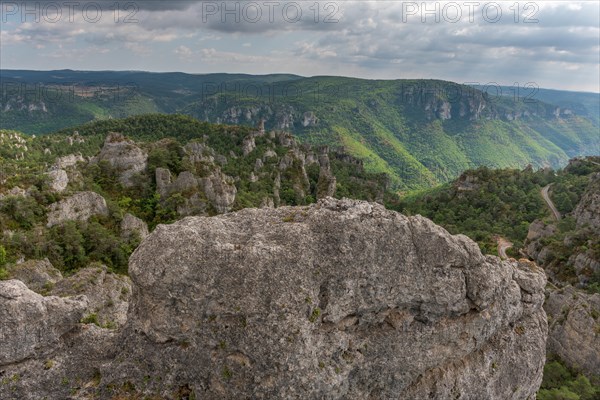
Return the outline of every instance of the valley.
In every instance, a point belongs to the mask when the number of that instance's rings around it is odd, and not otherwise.
[[[596,116],[600,101],[586,93],[554,92],[541,98],[515,98],[497,93],[488,88],[484,93],[475,87],[439,80],[371,80],[324,76],[308,78],[292,75],[266,75],[220,74],[192,75],[176,73],[53,71],[49,72],[2,70],[2,96],[0,104],[0,129],[16,129],[31,134],[47,133],[87,122],[156,112],[185,114],[207,122],[250,126],[254,127],[263,119],[267,129],[290,131],[305,143],[330,146],[362,160],[368,172],[387,174],[391,187],[404,192],[432,187],[456,178],[464,170],[484,166],[492,168],[563,167],[571,157],[597,154],[600,150],[599,127]]]

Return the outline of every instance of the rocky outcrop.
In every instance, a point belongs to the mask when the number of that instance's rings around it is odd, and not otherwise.
[[[42,260],[29,260],[22,263],[9,266],[7,270],[10,278],[19,280],[26,284],[29,289],[37,293],[46,294],[53,288],[56,283],[62,279],[62,274],[52,265],[48,259]]]
[[[23,197],[28,196],[28,191],[17,186],[11,189],[5,194],[0,194],[0,199],[10,196],[21,196]]]
[[[478,177],[469,172],[465,172],[458,178],[455,184],[455,187],[458,192],[473,191],[478,189],[480,185]]]
[[[242,151],[244,156],[246,156],[252,152],[256,147],[254,136],[250,135],[243,140],[242,147]]]
[[[205,144],[200,142],[192,141],[187,144],[184,148],[185,153],[188,159],[192,164],[201,163],[214,163],[216,154],[214,150]]]
[[[221,172],[220,169],[216,169],[209,176],[199,179],[202,190],[212,205],[218,213],[225,213],[231,210],[234,203],[237,190],[233,178]]]
[[[316,115],[312,111],[308,111],[303,114],[303,118],[302,125],[304,127],[313,127],[318,125],[318,119]]]
[[[171,184],[171,174],[169,170],[164,168],[156,168],[155,175],[155,179],[156,183],[157,191],[162,197],[167,196],[168,192],[169,185]]]
[[[46,351],[50,351],[61,339],[62,335],[70,331],[79,321],[87,305],[86,298],[78,298],[64,299],[57,297],[44,297],[28,289],[23,282],[16,280],[0,281],[0,368],[5,365],[17,363],[30,358],[41,358]],[[2,394],[0,388],[0,398],[12,398]]]
[[[329,158],[328,153],[328,148],[323,148],[318,157],[318,162],[320,167],[319,174],[319,178],[317,184],[317,198],[319,199],[327,197],[334,197],[336,190],[336,185],[337,181],[336,178],[331,171]]]
[[[287,179],[294,192],[296,199],[304,199],[310,190],[310,183],[305,166],[305,162],[306,154],[297,145],[295,141],[290,142],[289,144],[286,142],[288,138],[287,135],[280,135],[280,140],[284,141],[284,145],[291,147],[288,151],[279,161],[278,168]],[[322,188],[330,184],[330,181],[326,183],[322,181],[321,189]],[[328,173],[323,170],[324,175]]]
[[[208,144],[198,141],[191,141],[184,148],[185,155],[184,162],[187,168],[174,177],[167,168],[157,168],[155,172],[156,187],[162,201],[174,201],[179,216],[204,215],[212,213],[224,213],[230,211],[234,203],[237,192],[234,178],[224,174],[221,170],[221,166],[227,164],[227,159],[223,156],[218,154]],[[244,142],[244,152],[250,152],[255,148],[254,136],[249,136]]]
[[[81,192],[64,199],[57,203],[51,204],[48,208],[48,221],[47,226],[50,227],[67,220],[78,220],[87,221],[92,215],[108,215],[108,208],[105,199],[100,195],[94,192]]]
[[[541,265],[544,265],[549,253],[549,249],[542,244],[542,239],[554,235],[558,230],[556,226],[552,224],[547,224],[540,220],[536,220],[530,224],[527,237],[526,238],[526,253]]]
[[[576,273],[580,279],[580,283],[587,284],[589,281],[589,277],[600,273],[600,262],[595,254],[593,250],[587,250],[584,252],[576,253],[570,256],[568,261],[570,265],[574,267]]]
[[[171,175],[169,171],[161,168],[157,168],[156,173],[157,189],[163,200],[167,200],[172,194],[180,194],[180,202],[177,206],[177,211],[180,216],[199,215],[203,215],[207,213],[208,205],[212,206],[216,213],[225,213],[231,210],[234,203],[237,192],[234,178],[222,173],[220,168],[214,165],[205,172],[204,176],[199,178],[189,171],[184,171],[179,174],[175,180],[171,182]]]
[[[132,290],[129,277],[121,276],[108,272],[106,267],[102,265],[96,265],[80,270],[75,274],[57,282],[50,294],[62,297],[70,297],[83,295],[89,301],[86,310],[86,316],[95,315],[95,321],[98,325],[111,329],[115,329],[125,324],[127,317],[127,311]]]
[[[590,178],[590,182],[575,210],[574,213],[578,227],[588,226],[597,233],[600,233],[600,173],[596,173]]]
[[[121,236],[126,239],[131,239],[134,235],[138,235],[141,240],[145,239],[149,235],[148,225],[142,220],[136,217],[131,214],[127,213],[123,218],[121,222]]]
[[[600,307],[600,294],[591,295],[569,286],[562,289],[548,289],[547,294],[547,299],[544,307],[548,315],[549,333],[547,345],[548,353],[557,355],[569,366],[583,372],[589,376],[600,375],[600,369]]]
[[[68,176],[65,170],[62,169],[53,170],[48,173],[49,181],[49,185],[51,190],[58,193],[62,192],[66,189],[69,182]]]
[[[56,159],[55,163],[53,167],[55,169],[64,169],[76,166],[78,162],[85,162],[85,159],[79,154],[69,154],[71,155],[64,156],[57,159]]]
[[[141,149],[131,140],[118,133],[110,133],[106,139],[103,147],[100,152],[91,162],[96,162],[107,161],[112,166],[118,170],[120,182],[126,187],[131,187],[135,183],[133,179],[136,175],[144,172],[147,166],[147,154]]]
[[[21,378],[0,389],[0,398],[70,398],[105,398],[134,397],[226,399],[255,398],[350,399],[415,398],[532,399],[541,381],[547,325],[542,305],[545,276],[532,262],[505,261],[481,254],[477,245],[463,235],[453,236],[423,217],[406,217],[373,203],[326,198],[311,207],[245,210],[215,217],[191,217],[170,225],[160,225],[131,256],[129,269],[133,290],[126,323],[117,335],[110,329],[75,329],[68,334],[67,345],[43,346],[47,355],[3,367],[6,375]],[[44,370],[44,359],[59,360],[55,366]]]
[[[451,235],[421,217],[406,218],[374,204],[326,199],[311,208],[281,208],[273,211],[249,210],[214,218],[189,218],[169,226],[161,226],[131,257],[130,271],[135,287],[128,325],[151,341],[144,344],[151,347],[171,343],[188,343],[185,352],[198,362],[185,369],[190,377],[202,377],[202,383],[187,382],[192,389],[201,387],[206,398],[272,397],[287,398],[301,392],[303,398],[402,398],[409,394],[434,393],[434,398],[445,398],[446,391],[474,398],[526,398],[535,392],[540,382],[545,349],[546,320],[542,309],[544,274],[532,263],[501,262],[498,258],[482,256],[475,244],[465,237]],[[175,249],[179,265],[174,269],[171,252],[163,249]],[[482,377],[469,385],[462,385],[475,374]],[[152,314],[143,312],[152,306]],[[196,294],[192,302],[188,293]]]

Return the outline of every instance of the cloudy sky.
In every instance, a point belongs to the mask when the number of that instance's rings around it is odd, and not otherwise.
[[[600,2],[595,0],[578,2],[549,1],[523,2],[513,0],[509,2],[461,1],[452,2],[366,1],[132,1],[79,1],[77,6],[68,1],[9,2],[1,0],[0,67],[4,69],[38,69],[183,71],[191,73],[238,72],[261,74],[274,73],[292,73],[305,76],[334,75],[389,79],[410,78],[432,78],[456,81],[524,85],[532,81],[541,87],[600,92]]]

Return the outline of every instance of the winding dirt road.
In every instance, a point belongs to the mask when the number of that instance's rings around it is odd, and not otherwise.
[[[551,210],[555,219],[559,220],[561,219],[561,215],[559,211],[556,208],[550,198],[548,193],[549,189],[552,184],[550,184],[542,188],[541,192],[542,196],[544,199],[548,206]]]

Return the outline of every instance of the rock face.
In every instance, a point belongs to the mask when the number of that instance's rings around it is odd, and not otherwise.
[[[591,179],[583,195],[574,212],[578,227],[586,225],[590,226],[595,232],[600,233],[600,173],[596,173]]]
[[[589,376],[599,375],[600,371],[600,336],[597,332],[600,328],[600,294],[589,295],[568,285],[565,289],[548,289],[548,296],[544,307],[548,315],[549,325],[549,333],[547,345],[548,353],[556,354],[569,365],[582,371]]]
[[[67,220],[87,220],[94,215],[108,215],[108,208],[105,199],[100,195],[94,192],[81,192],[64,199],[57,203],[51,204],[48,208],[48,221],[47,226],[50,227]]]
[[[37,293],[46,293],[51,290],[55,283],[62,279],[62,274],[52,265],[48,259],[42,260],[29,260],[20,264],[13,265],[8,268],[9,277],[12,279],[16,279],[25,283],[28,288]]]
[[[123,325],[127,319],[128,304],[131,294],[131,285],[129,277],[113,274],[108,272],[106,266],[99,265],[83,269],[71,276],[57,282],[50,294],[62,297],[84,295],[88,300],[87,314],[96,314],[98,318],[98,324],[111,328],[116,328]]]
[[[0,281],[0,367],[9,364],[19,362],[28,358],[41,355],[61,340],[61,336],[72,329],[79,321],[87,304],[85,298],[63,299],[56,297],[44,297],[28,289],[23,282],[16,280]],[[0,398],[9,398],[4,396],[0,394]]]
[[[543,244],[542,239],[554,235],[558,230],[556,226],[552,224],[547,224],[540,220],[535,220],[530,224],[526,241],[526,248],[527,254],[535,260],[541,265],[545,264],[549,251]]]
[[[216,167],[207,172],[205,176],[197,178],[191,171],[182,171],[172,183],[169,170],[157,168],[156,172],[157,190],[164,200],[174,193],[185,194],[181,197],[183,201],[177,207],[178,214],[183,216],[205,214],[208,205],[212,206],[216,213],[225,213],[231,210],[236,198],[237,189],[233,178],[221,172],[220,167]]]
[[[82,154],[71,154],[66,156],[58,158],[55,162],[54,167],[56,169],[63,169],[72,167],[77,165],[77,163],[81,162],[85,162],[85,159],[80,155]]]
[[[332,174],[330,166],[330,161],[328,155],[328,149],[324,147],[318,157],[318,161],[320,168],[319,179],[317,185],[317,198],[333,197],[335,195],[336,187],[336,177]]]
[[[51,189],[56,192],[62,192],[66,189],[69,182],[68,176],[65,170],[61,169],[53,170],[48,173],[48,175],[50,180],[49,184]]]
[[[131,238],[135,234],[139,235],[139,238],[143,240],[148,236],[149,232],[147,224],[142,220],[136,217],[131,214],[127,213],[123,218],[121,222],[121,233],[122,237],[127,239]]]
[[[6,376],[17,374],[22,378],[5,387],[0,384],[0,398],[116,398],[127,393],[128,398],[272,399],[355,399],[412,398],[531,399],[540,385],[545,355],[547,324],[543,309],[545,276],[533,263],[508,261],[481,254],[476,244],[464,236],[453,236],[423,217],[406,217],[373,203],[326,198],[309,207],[246,210],[214,217],[190,217],[171,225],[160,225],[130,257],[130,272],[133,289],[127,321],[117,335],[109,329],[73,329],[65,345],[45,347],[60,364],[47,371],[38,357],[4,368]]]
[[[169,170],[164,168],[156,168],[155,175],[156,184],[157,188],[157,192],[162,196],[167,196],[168,194],[169,185],[171,184],[171,174]]]
[[[122,135],[118,133],[110,133],[107,137],[100,153],[94,158],[93,162],[107,161],[120,172],[120,181],[125,187],[129,187],[134,184],[133,177],[137,174],[142,173],[147,168],[147,154],[132,141],[126,138]]]
[[[131,257],[130,272],[135,287],[128,325],[148,339],[142,343],[136,341],[130,363],[154,347],[156,359],[177,366],[177,353],[159,351],[170,343],[186,343],[185,354],[196,362],[171,373],[181,375],[180,385],[186,384],[207,398],[418,398],[422,394],[441,399],[460,394],[468,398],[529,398],[539,387],[545,355],[546,319],[542,307],[545,276],[534,264],[510,262],[482,256],[475,244],[464,236],[453,236],[421,217],[408,218],[370,203],[326,199],[312,207],[296,209],[286,207],[275,210],[248,210],[213,218],[192,217],[169,226],[160,226]]]
[[[233,205],[236,197],[237,189],[234,183],[234,179],[223,173],[218,169],[207,177],[199,179],[199,183],[202,188],[205,195],[218,213],[224,213],[229,211]]]

